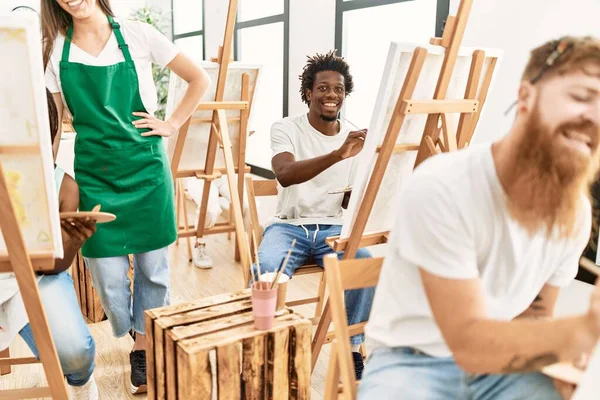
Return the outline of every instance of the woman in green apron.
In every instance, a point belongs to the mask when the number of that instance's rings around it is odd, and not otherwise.
[[[82,250],[93,281],[116,338],[134,332],[135,342],[130,356],[132,393],[144,392],[146,384],[144,310],[169,304],[169,274],[167,248],[177,237],[174,206],[174,188],[163,140],[180,127],[196,108],[210,83],[206,73],[177,50],[175,46],[151,26],[140,22],[115,20],[108,0],[42,0],[42,24],[44,40],[44,60],[47,86],[54,94],[58,104],[64,104],[72,116],[75,130],[75,177],[80,189],[80,211],[89,211],[99,203],[104,211],[116,214],[116,221],[98,226],[96,234],[83,246]],[[189,83],[187,94],[167,122],[153,117],[156,106],[156,92],[151,73],[152,63],[166,66]],[[134,255],[134,279],[133,300],[127,275],[129,253]]]

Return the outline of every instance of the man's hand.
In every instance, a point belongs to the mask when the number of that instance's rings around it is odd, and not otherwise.
[[[73,246],[77,248],[80,248],[86,240],[90,238],[96,231],[96,224],[95,220],[88,218],[83,219],[79,218],[67,218],[65,219],[61,219],[61,228],[66,235]]]
[[[367,129],[362,129],[364,130],[350,132],[348,136],[345,141],[340,148],[336,151],[338,156],[342,159],[345,159],[356,156],[362,149],[366,138]]]

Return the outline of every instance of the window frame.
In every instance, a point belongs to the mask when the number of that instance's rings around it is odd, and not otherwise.
[[[418,1],[416,0],[351,0],[347,1],[341,0],[336,0],[335,21],[335,46],[338,55],[343,56],[343,22],[344,12],[381,6],[401,3],[409,1]],[[444,29],[445,23],[449,14],[450,0],[437,0],[435,35],[437,37],[441,37]]]
[[[243,21],[239,21],[236,17],[236,23],[234,28],[233,47],[234,60],[239,61],[241,46],[239,35],[242,29],[256,27],[283,22],[283,28],[283,99],[282,116],[287,117],[289,113],[289,41],[290,11],[289,0],[282,0],[284,5],[282,14],[277,14]]]
[[[202,30],[191,31],[183,33],[175,34],[174,4],[175,0],[171,0],[171,33],[172,41],[174,42],[179,39],[183,39],[191,37],[202,36],[202,49],[203,59],[206,59],[206,39],[205,30],[206,32],[205,19],[206,12],[205,5],[205,1],[201,0],[202,16]]]

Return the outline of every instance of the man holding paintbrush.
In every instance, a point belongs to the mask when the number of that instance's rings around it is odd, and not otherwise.
[[[334,251],[325,243],[325,238],[340,235],[342,224],[342,204],[349,195],[348,190],[339,190],[349,187],[351,180],[351,159],[362,150],[367,130],[354,130],[337,118],[346,96],[353,91],[353,83],[348,64],[333,51],[326,54],[310,57],[301,77],[301,98],[309,107],[308,113],[293,117],[289,117],[275,123],[271,131],[271,145],[273,152],[272,167],[279,183],[276,215],[264,231],[263,239],[258,250],[261,273],[277,272],[294,240],[297,240],[283,273],[291,277],[296,269],[310,260],[322,267],[324,256]],[[354,324],[368,320],[373,294],[373,288],[346,292],[345,298],[349,323]],[[361,334],[351,338],[356,376],[361,379],[364,363],[358,348],[364,339]],[[355,258],[368,258],[371,254],[365,249],[359,249]]]

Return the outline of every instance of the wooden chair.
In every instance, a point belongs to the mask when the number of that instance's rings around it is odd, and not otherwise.
[[[0,368],[0,376],[7,375],[11,373],[11,365],[1,365]],[[11,358],[9,348],[6,349],[1,351],[0,352],[0,359],[7,359]]]
[[[252,249],[254,245],[252,232],[254,232],[257,241],[256,245],[257,249],[262,239],[262,229],[259,222],[256,201],[256,197],[273,196],[277,195],[277,180],[254,180],[250,177],[246,177],[246,188],[248,199],[251,225],[248,230],[249,236],[250,248]],[[320,282],[317,296],[286,302],[286,306],[290,307],[313,303],[317,303],[313,323],[321,316],[324,302],[325,290],[325,277],[323,273],[323,269],[315,264],[306,264],[296,269],[294,275],[298,276],[310,274],[321,274]]]
[[[364,332],[365,322],[349,326],[347,320],[344,299],[344,291],[349,290],[373,287],[378,284],[383,258],[354,259],[339,261],[335,255],[328,255],[324,259],[326,281],[329,289],[329,301],[334,327],[335,340],[332,344],[329,365],[326,380],[325,400],[337,399],[338,396],[348,400],[355,400],[358,382],[356,381],[350,341],[350,337]]]

